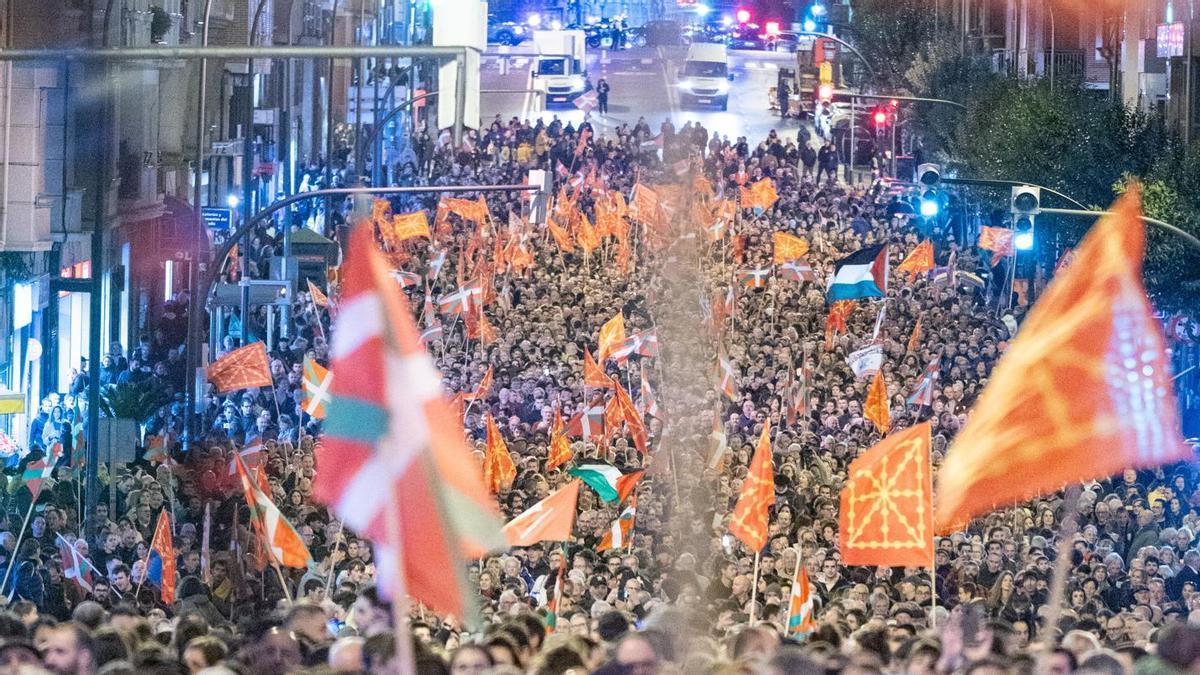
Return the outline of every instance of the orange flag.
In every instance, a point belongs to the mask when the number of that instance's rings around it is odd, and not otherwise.
[[[616,378],[612,378],[612,384],[616,392],[613,398],[616,402],[622,418],[628,427],[631,436],[638,451],[644,455],[648,453],[648,433],[645,426],[644,417],[632,400],[629,395]]]
[[[490,391],[494,377],[493,367],[489,365],[488,369],[479,383],[473,391],[469,393],[465,393],[461,394],[463,400],[470,401],[474,401],[482,399],[486,397]]]
[[[391,219],[391,227],[386,232],[386,236],[391,241],[398,243],[414,237],[421,237],[432,238],[425,211],[417,211],[411,213],[396,215]]]
[[[849,467],[847,481],[841,495],[839,548],[843,564],[891,567],[929,567],[933,561],[933,515],[931,467],[931,432],[929,422],[924,422],[884,439],[852,462]]]
[[[575,237],[578,244],[585,254],[589,254],[599,246],[601,242],[600,239],[592,225],[585,216],[580,218],[576,230]]]
[[[547,465],[547,472],[554,469],[573,459],[573,452],[569,441],[564,433],[565,425],[561,415],[561,411],[556,409],[551,429]]]
[[[501,489],[507,489],[512,483],[516,476],[516,467],[511,455],[496,425],[492,416],[489,412],[486,417],[486,425],[487,429],[484,464],[483,463],[484,482],[493,494],[499,493]]]
[[[939,473],[936,525],[939,532],[963,526],[976,516],[1007,505],[1061,489],[1064,485],[1107,477],[1126,468],[1151,467],[1190,458],[1190,450],[1184,444],[1160,325],[1154,318],[1141,280],[1145,235],[1138,205],[1138,190],[1132,190],[1115,203],[1113,215],[1103,217],[1076,249],[1076,262],[1056,276],[1030,312],[1018,336],[996,366],[987,385],[951,448]]]
[[[740,188],[741,208],[751,208],[764,211],[772,207],[778,201],[778,196],[771,178],[764,178],[757,181],[748,188]]]
[[[635,217],[646,225],[653,226],[658,226],[665,217],[662,209],[660,197],[655,190],[639,182],[634,188],[631,209]]]
[[[574,242],[570,234],[566,229],[555,222],[554,218],[547,216],[547,228],[562,252],[567,253],[573,251],[575,247]]]
[[[809,245],[807,241],[797,236],[781,231],[774,232],[774,264],[781,264],[790,262],[807,254],[809,250]]]
[[[585,346],[584,361],[584,385],[591,387],[612,388],[612,381],[592,357],[589,350]]]
[[[765,424],[749,468],[749,472],[743,482],[741,492],[733,513],[729,527],[730,533],[734,535],[753,551],[760,551],[766,544],[768,535],[769,507],[775,503],[775,490],[770,432],[770,424],[769,419]]]
[[[991,266],[995,266],[1002,258],[1014,254],[1013,231],[1007,228],[984,226],[981,229],[977,244],[978,248],[992,251]]]
[[[839,334],[848,332],[847,320],[857,306],[854,300],[842,300],[834,302],[831,306],[827,317],[825,329],[825,350],[831,350],[834,337]]]
[[[575,479],[535,504],[504,526],[502,530],[510,546],[516,547],[529,546],[545,541],[566,541],[570,539],[575,519],[577,502],[581,483],[581,479]]]
[[[458,198],[445,198],[444,203],[447,210],[466,220],[474,222],[479,225],[483,224],[488,214],[488,211],[486,203],[481,196],[478,200],[473,200]]]
[[[929,240],[925,240],[918,245],[895,269],[896,272],[905,272],[909,273],[910,280],[914,278],[919,274],[927,272],[934,267],[934,254],[932,242]]]
[[[863,408],[863,417],[871,421],[882,434],[886,434],[890,426],[890,412],[889,401],[884,380],[882,367],[875,375],[869,388]]]
[[[221,394],[241,389],[272,386],[272,379],[265,346],[263,342],[253,342],[227,354],[207,367],[208,380],[214,385],[216,392]]]
[[[307,282],[309,292],[313,303],[319,307],[327,307],[329,303],[329,300],[326,294],[309,279]]]
[[[906,353],[910,353],[915,351],[919,345],[920,338],[922,333],[922,320],[919,318],[908,341],[906,349]]]
[[[599,362],[605,361],[611,354],[613,350],[624,342],[626,335],[623,314],[619,312],[602,326],[599,332],[597,358]]]

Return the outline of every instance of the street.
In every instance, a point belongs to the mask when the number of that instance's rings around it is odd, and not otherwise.
[[[604,77],[612,87],[608,115],[591,114],[591,120],[601,133],[625,123],[632,126],[643,116],[652,129],[657,130],[662,121],[669,118],[678,128],[688,121],[699,122],[712,132],[735,139],[739,136],[762,140],[772,128],[780,132],[798,129],[803,122],[795,119],[783,120],[769,110],[768,89],[775,85],[778,69],[791,63],[791,54],[763,51],[730,51],[730,68],[734,78],[730,85],[728,110],[681,107],[676,84],[678,71],[687,52],[684,47],[638,48],[617,51],[594,49],[587,52],[588,75],[593,84]],[[532,89],[534,80],[531,73],[534,61],[531,47],[524,45],[510,48],[492,46],[482,59],[481,90]],[[496,114],[506,121],[513,116],[528,120],[557,118],[577,124],[585,118],[583,112],[571,106],[546,109],[536,94],[484,93],[481,102],[485,124]]]

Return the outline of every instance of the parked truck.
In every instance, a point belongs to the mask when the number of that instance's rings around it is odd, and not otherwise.
[[[569,103],[592,87],[587,78],[585,55],[585,33],[580,30],[540,30],[533,33],[534,48],[537,55],[533,72],[535,87],[544,92],[546,108]]]

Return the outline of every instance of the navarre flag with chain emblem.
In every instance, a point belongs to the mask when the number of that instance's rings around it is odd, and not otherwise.
[[[922,332],[922,321],[919,317],[906,346],[906,353],[911,353],[915,351],[919,345]]]
[[[1013,230],[1001,227],[982,226],[977,243],[979,249],[992,251],[991,266],[995,266],[1002,258],[1015,254],[1013,235]]]
[[[555,469],[574,458],[570,443],[565,434],[565,427],[560,410],[556,409],[551,428],[546,470],[550,471]]]
[[[890,412],[888,396],[882,370],[876,372],[868,391],[866,399],[863,405],[863,417],[872,422],[881,433],[886,434],[890,426]]]
[[[604,324],[599,330],[597,360],[602,363],[612,354],[615,348],[625,341],[626,335],[623,314],[619,311],[615,316]]]
[[[265,345],[261,342],[254,342],[230,352],[210,365],[207,370],[208,379],[214,385],[216,392],[222,394],[242,389],[273,386]]]
[[[770,435],[770,423],[769,418],[765,423],[737,502],[729,526],[729,531],[741,541],[752,551],[759,551],[766,545],[768,533],[769,507],[775,503],[775,489],[772,451]]]
[[[146,558],[146,580],[160,587],[161,593],[161,599],[164,604],[169,605],[175,601],[176,575],[176,554],[173,544],[169,517],[166,510],[162,510],[159,515]]]
[[[883,440],[854,460],[849,466],[847,481],[840,497],[839,549],[843,564],[889,567],[929,567],[933,562],[933,514],[931,464],[931,427],[927,421],[899,432]]]
[[[329,299],[327,295],[309,279],[307,281],[308,288],[312,302],[319,307],[327,307],[329,303]]]
[[[775,264],[784,264],[797,259],[807,254],[809,250],[809,243],[802,238],[786,232],[776,231],[773,236],[773,259]]]
[[[1192,458],[1184,442],[1160,324],[1155,319],[1141,280],[1145,233],[1138,203],[1138,189],[1131,190],[1114,204],[1112,215],[1101,217],[1076,250],[1076,262],[1056,276],[1023,322],[1021,330],[998,363],[938,474],[937,531],[950,531],[991,510],[1061,489],[1064,485],[1107,477],[1127,468],[1146,468]]]
[[[903,272],[909,274],[910,280],[918,275],[933,269],[934,265],[934,252],[931,240],[924,240],[896,267],[896,272]]]
[[[583,362],[584,384],[589,387],[612,388],[612,380],[605,374],[604,370],[593,358],[589,350],[585,347]]]
[[[740,188],[740,201],[742,209],[752,209],[756,214],[760,214],[769,209],[777,202],[778,196],[771,178],[764,178],[757,181],[747,188]]]
[[[483,466],[484,482],[492,493],[495,494],[510,487],[517,473],[515,464],[505,442],[502,437],[492,415],[489,412],[486,416],[486,437],[485,454]]]
[[[564,253],[569,253],[573,251],[575,246],[572,236],[567,229],[559,225],[555,220],[553,216],[547,216],[547,228],[560,250]]]
[[[466,575],[466,559],[505,547],[498,510],[482,479],[482,471],[468,449],[462,434],[462,418],[455,419],[432,359],[420,344],[419,335],[405,296],[387,276],[388,264],[375,246],[369,228],[359,225],[352,230],[345,268],[341,306],[332,341],[334,379],[323,440],[316,453],[318,469],[312,492],[352,529],[374,542],[381,563],[387,562],[388,572],[379,574],[384,590],[394,596],[402,573],[405,589],[413,598],[438,612],[469,618],[476,595]]]
[[[489,393],[493,383],[494,375],[493,367],[490,364],[487,370],[473,391],[461,394],[464,401],[479,401],[485,399]]]
[[[330,372],[310,357],[306,356],[303,362],[303,408],[306,413],[314,418],[321,419],[325,418],[325,406],[330,398],[329,392],[332,384],[332,376]]]
[[[418,237],[432,238],[426,214],[424,210],[393,216],[389,229],[383,234],[386,242],[399,244],[411,238]]]
[[[510,546],[515,547],[529,546],[545,541],[566,541],[570,540],[576,514],[577,502],[581,484],[580,479],[574,479],[532,506],[505,525],[502,530]]]

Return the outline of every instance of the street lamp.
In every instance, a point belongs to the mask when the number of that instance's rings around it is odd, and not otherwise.
[[[235,210],[239,208],[240,202],[240,198],[235,194],[229,194],[226,199],[228,207]]]

